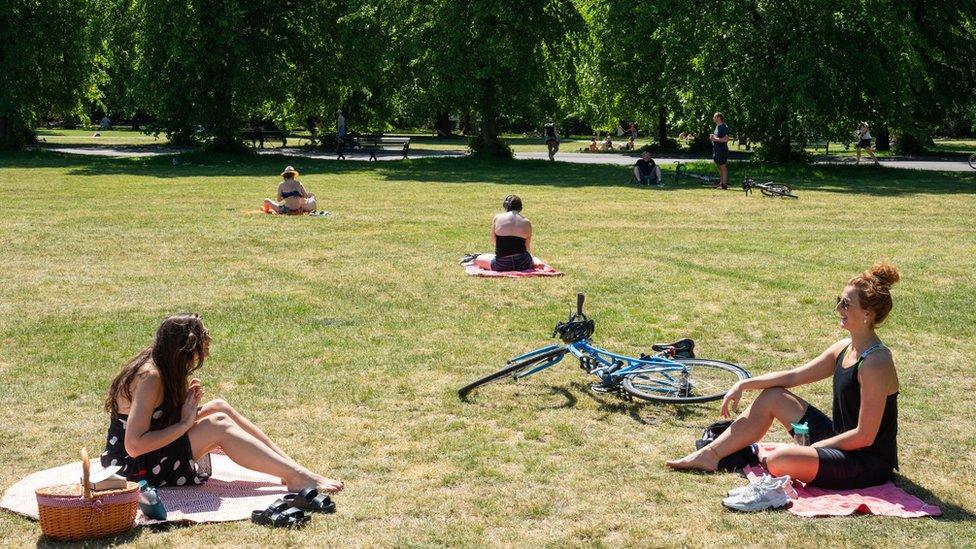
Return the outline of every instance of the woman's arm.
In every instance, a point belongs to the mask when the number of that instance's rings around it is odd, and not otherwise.
[[[199,402],[200,389],[191,389],[188,393],[180,422],[160,430],[149,431],[155,403],[161,400],[163,389],[162,381],[158,372],[150,371],[140,376],[130,406],[124,440],[124,447],[127,454],[133,458],[166,446],[181,437],[194,424],[196,407]],[[193,413],[187,411],[191,403]]]
[[[493,246],[494,246],[496,242],[495,221],[497,218],[497,214],[493,218],[491,223],[490,240]]]
[[[280,202],[283,200],[283,193],[282,191],[283,183],[279,185],[277,191],[277,201]]]
[[[527,227],[528,227],[527,234],[525,241],[526,251],[531,253],[532,228],[531,222],[526,219]]]
[[[723,417],[729,417],[732,412],[737,412],[738,404],[743,392],[751,390],[761,390],[774,387],[790,388],[815,382],[830,377],[833,373],[837,357],[842,350],[847,346],[849,340],[843,340],[834,344],[816,358],[802,366],[788,370],[773,372],[737,382],[727,394],[723,401],[720,412]]]
[[[860,366],[858,374],[861,387],[861,399],[857,426],[851,430],[813,444],[814,447],[834,448],[847,451],[860,449],[873,444],[880,426],[888,395],[896,386],[894,365],[889,352],[876,352],[866,357]]]
[[[301,182],[297,182],[299,189],[300,194],[301,192],[301,197],[306,198],[312,197],[311,196],[304,187]]]

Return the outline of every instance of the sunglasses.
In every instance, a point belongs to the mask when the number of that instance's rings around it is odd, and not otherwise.
[[[836,299],[836,304],[842,308],[840,309],[847,311],[850,307],[851,304],[849,300],[845,298],[842,298],[838,296]]]

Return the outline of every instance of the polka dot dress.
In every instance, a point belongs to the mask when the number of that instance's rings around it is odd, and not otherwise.
[[[189,437],[185,434],[166,446],[133,458],[126,453],[124,446],[125,431],[127,427],[127,416],[120,414],[110,420],[105,449],[100,460],[103,467],[122,465],[120,473],[133,483],[144,479],[150,486],[159,487],[170,486],[199,485],[206,481],[209,476],[199,471],[197,465],[193,460]],[[156,409],[153,414],[149,430],[157,430],[167,427],[160,421],[162,409]]]

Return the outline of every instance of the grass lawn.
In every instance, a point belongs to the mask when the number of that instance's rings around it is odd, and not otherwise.
[[[347,481],[336,516],[317,516],[302,532],[272,531],[246,522],[137,532],[117,540],[144,546],[255,545],[560,546],[586,544],[609,546],[865,546],[971,546],[976,544],[976,443],[973,436],[976,340],[976,176],[848,166],[785,168],[764,173],[793,184],[801,200],[786,201],[686,184],[650,190],[626,186],[629,168],[523,161],[492,165],[473,159],[433,159],[375,163],[186,155],[177,167],[168,158],[116,160],[38,153],[0,154],[1,249],[0,293],[0,491],[31,472],[75,459],[82,445],[100,453],[108,417],[100,411],[107,385],[122,364],[148,342],[164,314],[186,311],[202,313],[214,338],[212,356],[200,373],[208,397],[223,397],[248,414],[303,465]],[[873,518],[803,519],[782,512],[746,515],[724,511],[719,502],[727,490],[744,482],[734,474],[680,474],[667,471],[662,461],[688,452],[703,427],[717,417],[717,404],[680,407],[631,403],[589,392],[584,374],[570,362],[521,384],[495,384],[460,403],[456,388],[503,365],[508,357],[547,343],[552,325],[565,316],[577,292],[586,292],[597,344],[635,354],[656,341],[693,336],[702,356],[733,361],[758,374],[806,362],[842,336],[831,309],[845,281],[880,257],[899,266],[905,279],[894,289],[895,309],[880,333],[894,351],[900,379],[900,484],[946,511],[942,520]],[[533,250],[567,275],[556,279],[479,279],[464,277],[456,261],[463,252],[487,250],[488,223],[506,194],[519,193],[536,228]],[[304,218],[252,215],[286,163],[294,163],[331,218]],[[38,524],[0,512],[1,544],[21,547],[38,541]],[[829,410],[830,387],[828,381],[797,392]]]

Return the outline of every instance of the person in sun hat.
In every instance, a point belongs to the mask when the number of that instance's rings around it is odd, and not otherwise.
[[[281,174],[282,180],[278,187],[277,194],[277,201],[265,198],[262,209],[267,213],[298,215],[315,211],[316,207],[316,201],[314,195],[308,193],[298,178],[299,173],[293,166],[287,166]]]

